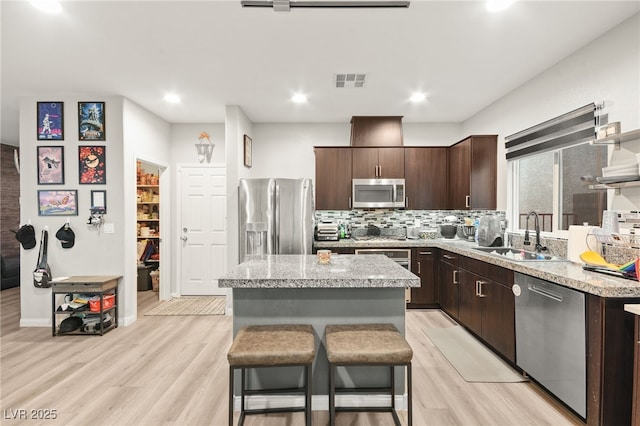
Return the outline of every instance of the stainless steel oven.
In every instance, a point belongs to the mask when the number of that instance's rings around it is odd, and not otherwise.
[[[376,249],[355,249],[355,255],[375,254],[381,254],[386,256],[390,258],[401,266],[410,271],[411,269],[411,249],[390,249],[378,248]],[[411,300],[411,289],[406,287],[405,294],[405,299],[408,304]]]

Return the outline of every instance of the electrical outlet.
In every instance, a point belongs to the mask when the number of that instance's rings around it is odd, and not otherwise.
[[[105,223],[103,226],[103,232],[106,234],[111,234],[115,233],[115,230],[114,223]]]

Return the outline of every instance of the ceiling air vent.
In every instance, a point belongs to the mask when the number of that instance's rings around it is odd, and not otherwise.
[[[351,73],[347,73],[345,74],[336,74],[335,87],[340,88],[360,88],[364,87],[366,75],[365,74]]]

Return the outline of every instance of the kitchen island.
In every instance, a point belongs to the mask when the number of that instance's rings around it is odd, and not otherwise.
[[[312,324],[316,337],[316,357],[313,367],[313,409],[328,409],[328,365],[324,343],[324,330],[327,324],[392,323],[404,336],[405,322],[405,287],[420,287],[419,278],[384,255],[357,256],[353,255],[333,255],[328,264],[319,264],[315,255],[268,255],[251,257],[230,271],[218,280],[220,287],[232,288],[233,300],[233,332],[235,336],[240,328],[246,325],[275,324]],[[281,387],[297,386],[301,379],[302,369],[294,366],[281,369],[262,369],[254,371],[248,378],[250,386]],[[340,369],[338,373],[338,384],[354,384],[358,386],[388,386],[388,371],[384,368],[354,368]],[[398,371],[395,377],[396,395],[405,395],[403,374]],[[354,401],[374,405],[380,401],[365,400],[366,396],[354,396]],[[395,402],[398,408],[406,407],[405,397]],[[277,404],[275,397],[268,404]],[[240,392],[238,380],[235,393]]]

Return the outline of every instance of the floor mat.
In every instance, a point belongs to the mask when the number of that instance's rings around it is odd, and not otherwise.
[[[467,382],[520,382],[528,380],[487,348],[468,332],[458,325],[453,327],[423,329],[424,334],[429,338],[449,362]]]
[[[225,315],[225,310],[226,298],[218,296],[185,296],[172,299],[161,304],[144,314],[146,316],[191,316],[214,315]]]

